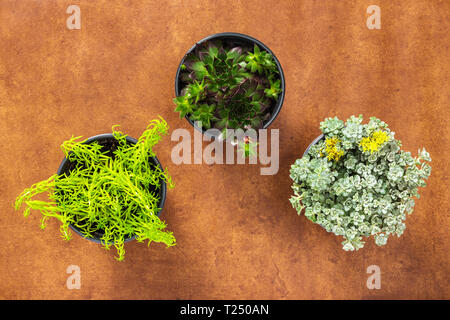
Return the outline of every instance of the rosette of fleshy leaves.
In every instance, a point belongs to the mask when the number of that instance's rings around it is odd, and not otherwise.
[[[306,217],[336,235],[344,237],[343,249],[348,251],[357,250],[364,246],[364,238],[373,236],[377,245],[385,245],[390,235],[401,236],[406,228],[405,221],[408,214],[412,214],[415,202],[413,198],[419,198],[418,188],[426,186],[425,180],[429,177],[431,170],[429,163],[431,159],[429,154],[424,148],[418,151],[418,156],[414,157],[408,152],[401,150],[401,142],[396,139],[386,123],[374,117],[366,124],[362,124],[363,118],[352,116],[345,122],[335,117],[326,119],[319,124],[324,137],[319,142],[311,147],[306,155],[296,161],[291,167],[290,176],[293,181],[294,194],[289,200],[300,215],[303,210]]]
[[[174,99],[176,106],[175,111],[179,112],[181,118],[187,115],[193,121],[201,121],[202,127],[206,129],[213,128],[221,129],[225,134],[227,129],[258,129],[262,127],[265,120],[269,118],[273,108],[281,92],[281,82],[277,66],[272,55],[264,50],[262,50],[255,44],[253,48],[241,46],[231,46],[219,41],[208,41],[196,47],[186,58],[182,66],[181,80],[185,85],[180,95]]]

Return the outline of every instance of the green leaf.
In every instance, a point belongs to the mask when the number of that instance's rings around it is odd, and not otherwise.
[[[203,61],[198,61],[192,64],[192,70],[194,70],[197,78],[201,80],[205,76],[209,73],[208,72]]]
[[[186,114],[191,113],[193,112],[192,107],[189,102],[187,98],[183,96],[173,99],[176,105],[175,111],[180,113],[179,117],[182,118],[186,116]]]
[[[215,46],[210,46],[208,51],[210,56],[213,58],[217,58],[218,56],[219,49]]]
[[[204,55],[203,61],[207,66],[212,67],[213,67],[214,59],[212,56],[208,55],[206,55],[205,57]]]
[[[192,69],[196,71],[201,71],[205,69],[205,66],[203,61],[197,61],[192,64]]]
[[[240,47],[236,47],[227,52],[227,60],[237,60],[240,56],[242,52],[242,49]]]
[[[259,55],[260,54],[260,50],[258,46],[255,44],[254,47],[254,53],[255,55]]]

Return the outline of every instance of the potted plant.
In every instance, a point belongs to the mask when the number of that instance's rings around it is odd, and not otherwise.
[[[285,91],[285,83],[284,76],[280,63],[270,49],[258,40],[246,35],[235,33],[220,33],[205,38],[198,42],[185,54],[177,70],[175,82],[175,111],[179,112],[180,118],[185,117],[191,125],[204,133],[208,128],[217,128],[221,134],[211,134],[211,138],[227,139],[227,129],[242,129],[242,130],[267,128],[274,120],[280,111],[283,103]],[[241,141],[246,144],[250,142],[248,138]],[[197,126],[196,121],[201,122],[201,127]]]
[[[414,157],[408,152],[401,150],[401,142],[396,139],[386,123],[374,117],[366,124],[362,124],[363,118],[352,116],[345,122],[335,117],[326,119],[319,124],[322,133],[307,149],[302,158],[296,160],[291,167],[290,176],[293,181],[294,194],[289,200],[299,214],[304,210],[305,216],[311,221],[320,225],[328,231],[344,238],[342,244],[344,250],[358,250],[364,246],[363,237],[373,236],[377,245],[385,245],[389,236],[393,234],[401,236],[406,227],[405,223],[406,215],[412,213],[415,202],[413,197],[419,197],[418,188],[423,187],[431,172],[429,153],[424,148],[418,152],[418,156]]]
[[[112,134],[102,134],[79,142],[80,137],[74,137],[64,142],[61,146],[65,156],[57,172],[48,179],[37,183],[26,189],[16,198],[14,209],[18,210],[25,204],[24,217],[28,216],[31,210],[38,210],[42,213],[41,228],[45,229],[47,218],[55,218],[61,222],[60,232],[65,240],[71,240],[71,230],[88,239],[102,244],[105,249],[109,249],[111,245],[115,246],[118,255],[116,259],[123,260],[125,254],[124,243],[134,239],[140,242],[147,240],[149,245],[151,241],[161,242],[169,246],[175,245],[175,239],[171,232],[165,231],[166,225],[159,217],[165,201],[167,187],[172,188],[173,184],[167,170],[163,170],[152,148],[168,133],[168,124],[161,117],[161,120],[153,120],[137,141],[117,130],[115,125],[112,130]],[[38,194],[48,193],[48,201],[34,199]]]

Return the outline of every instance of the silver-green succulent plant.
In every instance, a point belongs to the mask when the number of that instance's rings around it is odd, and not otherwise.
[[[306,217],[336,235],[344,237],[343,249],[347,251],[358,250],[364,246],[363,238],[373,236],[377,245],[385,245],[389,236],[393,234],[401,236],[406,228],[405,223],[407,214],[411,214],[415,205],[414,198],[419,198],[418,188],[426,185],[425,181],[431,173],[430,154],[424,149],[419,149],[417,157],[413,157],[411,153],[401,150],[401,142],[394,138],[394,132],[389,129],[386,123],[374,117],[366,124],[362,124],[363,116],[352,116],[344,122],[336,117],[326,119],[319,125],[324,137],[312,145],[306,154],[291,166],[290,176],[293,181],[294,194],[289,200],[300,216],[303,210]]]

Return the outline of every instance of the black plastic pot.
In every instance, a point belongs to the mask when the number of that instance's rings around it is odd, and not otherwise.
[[[113,157],[113,152],[117,147],[117,141],[112,134],[101,134],[89,138],[83,143],[89,144],[96,141],[103,147],[102,151],[109,151],[109,156]],[[77,164],[70,161],[65,157],[61,163],[57,172],[58,176],[68,172],[74,168]],[[157,214],[158,218],[162,211],[166,198],[167,187],[165,181],[161,179],[161,187],[159,191],[160,202],[158,206],[160,210]],[[97,233],[98,237],[91,238],[84,235],[76,226],[70,225],[70,228],[76,233],[84,238],[97,243],[103,243],[100,239],[102,233]],[[163,170],[160,163],[156,157],[150,157],[149,160],[156,166]],[[126,139],[128,144],[136,144],[137,140],[131,137],[127,136]],[[124,243],[135,239],[135,236],[124,239]],[[94,232],[94,236],[96,235]]]
[[[305,151],[303,155],[303,156],[307,155],[311,147],[316,144],[324,138],[324,136],[322,133],[321,135],[314,139],[313,141],[308,147]]]
[[[186,57],[196,49],[196,47],[207,41],[220,39],[224,43],[231,43],[236,46],[250,46],[252,49],[255,43],[260,49],[266,51],[272,55],[277,66],[279,72],[281,83],[281,87],[282,91],[277,101],[272,110],[270,118],[264,122],[263,127],[265,129],[273,122],[278,115],[284,102],[285,92],[285,77],[280,63],[275,55],[268,47],[258,40],[254,38],[244,34],[228,32],[211,35],[204,38],[198,42],[190,49],[187,52],[182,59],[177,70],[175,80],[175,95],[179,97],[184,86],[180,78],[181,71],[181,67],[184,63]],[[208,133],[205,133],[206,129],[200,128],[186,115],[185,118],[193,127],[212,138],[216,138],[218,136],[213,136]]]

